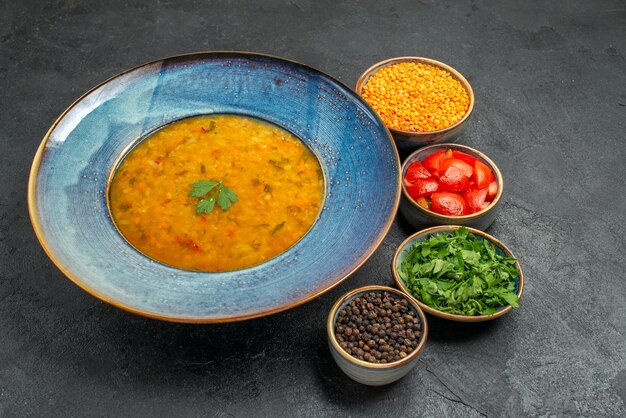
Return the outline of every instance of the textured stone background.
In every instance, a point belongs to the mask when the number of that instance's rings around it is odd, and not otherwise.
[[[397,416],[487,416],[556,415],[624,416],[626,399],[625,151],[626,107],[626,2],[622,1],[379,1],[357,2],[323,1],[261,2],[139,1],[45,2],[0,0],[0,416],[77,416],[126,415],[189,416],[327,416],[350,415]],[[258,51],[305,62],[353,86],[360,73],[376,61],[393,56],[418,55],[440,59],[461,71],[475,87],[476,109],[460,142],[483,150],[499,164],[506,181],[504,205],[490,232],[511,247],[525,268],[527,283],[521,309],[489,324],[456,324],[430,318],[432,335],[418,367],[407,378],[384,388],[368,388],[352,382],[336,368],[326,346],[324,320],[334,300],[349,289],[371,283],[392,284],[388,263],[396,246],[413,230],[399,218],[381,247],[355,275],[326,295],[299,308],[267,318],[221,326],[192,326],[157,322],[122,312],[87,295],[63,276],[46,257],[33,234],[27,214],[26,185],[32,157],[46,130],[63,110],[85,90],[124,69],[154,59],[190,51],[223,49]]]

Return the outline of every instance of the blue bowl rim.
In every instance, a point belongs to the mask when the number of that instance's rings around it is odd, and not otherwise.
[[[498,247],[508,256],[516,259],[516,267],[519,271],[518,280],[518,289],[517,296],[521,299],[524,287],[524,275],[518,258],[514,256],[510,249],[497,239],[491,235],[487,233],[471,227],[456,225],[440,225],[421,230],[413,234],[403,241],[398,247],[391,261],[391,268],[395,283],[402,292],[412,296],[399,275],[396,268],[399,259],[410,243],[418,238],[432,234],[446,233],[463,227],[467,229],[472,233],[486,239]],[[422,309],[428,313],[441,318],[461,322],[479,322],[491,320],[504,315],[512,310],[512,305],[507,305],[491,315],[477,315],[473,316],[447,313],[436,309],[415,298],[416,302]]]
[[[47,256],[60,271],[75,284],[89,294],[113,306],[131,313],[153,319],[179,323],[193,323],[197,324],[212,323],[223,323],[241,321],[271,315],[291,309],[306,303],[333,289],[359,269],[371,256],[381,244],[391,228],[399,207],[401,192],[401,161],[391,133],[371,106],[359,95],[344,83],[322,71],[302,63],[273,55],[247,51],[229,50],[217,50],[213,51],[199,51],[174,55],[149,61],[124,70],[98,83],[81,95],[60,114],[48,129],[36,151],[30,171],[28,180],[27,197],[29,217],[36,236]],[[384,226],[380,231],[378,238],[362,256],[354,262],[352,266],[344,276],[331,285],[306,295],[295,302],[279,306],[271,309],[244,315],[214,318],[206,318],[171,316],[143,310],[127,305],[120,301],[108,297],[86,284],[59,261],[44,234],[40,223],[35,201],[37,193],[36,180],[50,135],[65,116],[86,97],[99,88],[115,79],[142,68],[164,61],[186,60],[195,58],[199,59],[219,55],[228,55],[257,57],[273,59],[287,62],[323,76],[350,92],[354,93],[354,98],[359,101],[370,110],[373,116],[379,119],[380,123],[384,128],[394,154],[399,172],[395,201]]]

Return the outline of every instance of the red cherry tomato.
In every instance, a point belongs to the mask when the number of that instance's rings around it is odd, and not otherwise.
[[[477,159],[466,153],[459,151],[452,151],[452,154],[453,158],[459,159],[465,162],[471,166],[472,167],[474,167],[474,164]]]
[[[466,213],[467,207],[465,200],[457,193],[441,192],[432,193],[431,202],[431,209],[435,212],[446,215],[453,215],[457,216]]]
[[[495,197],[497,193],[498,189],[498,186],[496,181],[495,180],[491,182],[488,187],[488,193],[487,200],[492,201]]]
[[[422,164],[434,177],[439,177],[440,163],[447,158],[445,150],[441,150],[427,156],[422,162]]]
[[[494,181],[494,176],[490,168],[486,165],[478,160],[475,161],[474,168],[474,174],[473,178],[477,187],[480,188],[488,187],[490,182]]]
[[[461,170],[454,166],[447,167],[447,169],[441,177],[440,176],[441,189],[447,191],[455,192],[467,190],[469,187],[469,180]]]
[[[486,201],[488,193],[488,188],[479,189],[469,190],[463,193],[463,196],[468,206],[469,213],[473,213],[481,210],[489,204]]]
[[[418,161],[414,161],[408,168],[405,177],[405,181],[409,183],[414,183],[416,179],[423,178],[428,178],[432,177],[431,173]]]
[[[439,182],[435,179],[429,178],[431,179],[417,179],[414,183],[407,186],[407,191],[410,196],[415,200],[421,197],[430,195],[434,192],[438,190],[440,186]]]
[[[462,171],[465,176],[469,178],[473,175],[473,165],[470,165],[462,160],[454,158],[447,158],[441,162],[440,167],[440,172],[445,172],[451,166],[455,167]]]

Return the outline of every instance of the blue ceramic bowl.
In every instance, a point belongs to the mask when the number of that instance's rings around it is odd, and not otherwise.
[[[184,322],[225,322],[263,316],[299,305],[332,288],[363,264],[383,240],[395,216],[400,196],[400,164],[392,138],[372,109],[351,90],[332,78],[310,67],[270,56],[233,52],[214,52],[183,55],[149,63],[124,72],[93,88],[68,108],[48,131],[34,158],[29,181],[29,211],[36,234],[49,257],[69,278],[86,291],[109,303],[132,312],[159,319]],[[325,204],[314,226],[300,241],[284,253],[261,265],[235,271],[215,273],[186,271],[170,267],[150,259],[133,249],[117,231],[108,214],[106,193],[108,177],[120,155],[139,138],[172,121],[191,116],[216,113],[245,115],[274,122],[300,137],[318,157],[325,177]]]
[[[395,289],[384,286],[365,286],[348,292],[337,301],[329,313],[327,324],[328,343],[333,358],[342,371],[354,380],[360,383],[372,386],[379,386],[391,383],[405,376],[417,365],[419,356],[423,349],[428,337],[428,326],[426,318],[416,299]],[[409,302],[409,307],[413,309],[419,318],[422,325],[422,336],[415,350],[401,360],[385,364],[377,363],[376,364],[354,358],[341,348],[335,336],[335,325],[339,311],[355,298],[372,291],[387,292],[394,297],[405,299]]]
[[[397,286],[406,294],[411,295],[411,293],[398,273],[398,269],[405,258],[408,252],[415,242],[428,239],[431,234],[449,233],[461,227],[460,225],[445,225],[428,228],[420,231],[407,238],[397,249],[392,260],[391,267],[393,276]],[[495,313],[488,315],[477,315],[473,316],[454,314],[449,313],[438,310],[424,303],[416,298],[416,303],[427,313],[446,319],[461,322],[479,322],[491,320],[499,317],[507,313],[513,309],[510,305],[501,308]],[[477,229],[471,228],[466,228],[480,239],[485,239],[494,244],[497,254],[510,257],[516,258],[510,250],[502,243],[494,237]],[[514,290],[518,297],[521,298],[524,286],[524,277],[520,263],[517,260],[515,265],[519,272],[519,275],[513,279],[515,285]]]

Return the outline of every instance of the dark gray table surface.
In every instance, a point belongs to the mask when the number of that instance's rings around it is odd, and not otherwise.
[[[63,1],[45,2],[1,0],[0,13],[0,416],[394,416],[507,416],[548,415],[625,416],[626,412],[626,279],[625,246],[626,2],[622,1],[381,1],[202,2],[198,1]],[[325,319],[331,304],[345,291],[366,284],[392,284],[389,263],[396,246],[414,230],[398,217],[383,244],[360,270],[332,291],[303,306],[274,316],[234,324],[196,326],[160,322],[128,314],[89,296],[64,277],[44,253],[34,235],[27,213],[26,185],[32,158],[45,132],[62,111],[87,89],[124,69],[162,57],[199,50],[245,50],[272,54],[309,64],[352,86],[363,70],[381,59],[408,54],[435,58],[454,66],[472,82],[477,106],[459,142],[482,150],[498,163],[507,182],[501,212],[489,231],[509,246],[521,260],[527,282],[521,308],[492,323],[457,324],[430,317],[431,335],[418,367],[404,379],[386,387],[372,388],[353,383],[335,366],[326,344]]]

